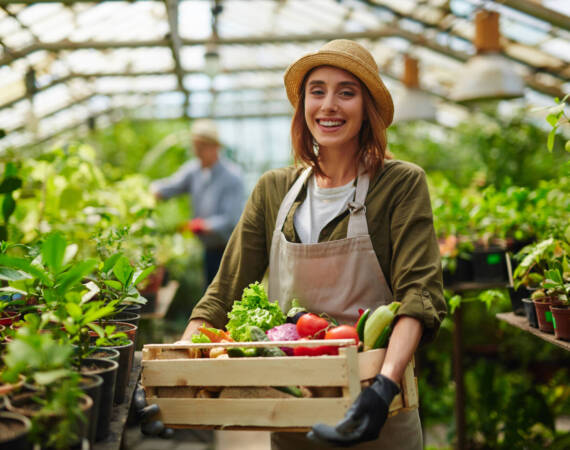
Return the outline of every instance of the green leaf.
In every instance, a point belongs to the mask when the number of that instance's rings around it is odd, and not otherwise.
[[[13,213],[15,209],[16,205],[14,200],[11,194],[6,194],[3,201],[2,206],[2,213],[4,218],[4,222],[7,223],[9,219],[9,218]]]
[[[18,189],[22,186],[22,181],[20,178],[12,176],[7,176],[0,184],[0,194],[5,194],[10,193]]]
[[[65,303],[65,308],[70,317],[76,322],[80,321],[83,314],[81,307],[74,303]]]
[[[84,317],[84,321],[88,323],[96,321],[113,314],[115,311],[115,307],[108,305],[101,308],[92,308],[86,313]]]
[[[98,325],[94,323],[88,323],[87,326],[98,334],[99,337],[104,337],[105,334],[103,328]]]
[[[7,241],[8,237],[7,232],[7,227],[4,225],[0,225],[0,241]]]
[[[23,280],[32,278],[30,275],[18,270],[13,269],[4,267],[0,267],[0,280],[13,281]]]
[[[112,288],[117,290],[121,290],[122,289],[122,285],[119,281],[113,280],[103,280],[104,283],[108,286]]]
[[[5,176],[6,178],[10,177],[14,177],[17,175],[18,171],[18,167],[12,162],[10,162],[6,164],[5,171]]]
[[[103,267],[101,270],[104,273],[108,273],[115,265],[117,261],[122,255],[123,254],[119,252],[114,254],[105,260]]]
[[[56,370],[37,372],[32,375],[36,383],[43,386],[54,383],[54,382],[64,378],[68,377],[71,371],[67,369],[56,369]]]
[[[53,284],[47,272],[37,266],[31,264],[31,263],[24,259],[12,257],[4,254],[0,254],[0,266],[3,266],[15,269],[18,269],[33,276],[34,277],[41,280],[46,286],[52,286]]]
[[[48,235],[41,248],[42,257],[45,264],[53,274],[58,274],[62,266],[67,244],[65,237],[61,233],[57,232]]]
[[[65,293],[69,288],[79,283],[82,279],[93,271],[97,265],[97,261],[94,259],[89,259],[78,264],[74,266],[63,274],[58,278],[57,283],[56,290],[61,294]]]
[[[462,298],[460,295],[454,295],[449,299],[450,313],[454,313],[455,309],[461,306]]]
[[[555,135],[556,133],[557,127],[555,127],[549,132],[547,140],[547,147],[550,152],[552,152],[554,144]]]
[[[113,268],[113,272],[119,281],[125,286],[129,285],[133,274],[134,270],[130,264],[129,260],[125,256],[121,256],[116,263]]]
[[[556,126],[562,114],[562,111],[558,111],[555,113],[551,113],[547,115],[546,119],[549,124],[553,127],[557,127]]]
[[[155,268],[156,267],[152,266],[147,268],[142,271],[137,271],[134,276],[135,280],[133,284],[137,285],[147,278],[155,269]]]
[[[565,144],[565,150],[568,152],[570,152],[570,140],[567,140]]]

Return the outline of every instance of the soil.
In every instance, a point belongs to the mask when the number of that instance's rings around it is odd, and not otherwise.
[[[92,363],[83,363],[80,369],[80,373],[85,374],[96,374],[100,371],[101,367],[99,365]]]
[[[0,443],[8,441],[17,437],[23,433],[26,429],[25,425],[21,422],[15,419],[3,418],[0,422]]]

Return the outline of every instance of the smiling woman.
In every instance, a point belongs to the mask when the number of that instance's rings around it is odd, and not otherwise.
[[[234,299],[239,297],[245,286],[263,278],[269,268],[268,299],[278,299],[282,311],[288,311],[294,298],[308,311],[333,317],[343,324],[355,324],[359,308],[374,310],[395,300],[401,302],[383,366],[372,385],[363,391],[345,417],[335,428],[317,423],[310,433],[272,433],[272,449],[316,449],[333,444],[347,446],[365,442],[359,448],[409,449],[417,450],[423,447],[418,410],[406,411],[387,419],[389,405],[400,389],[398,384],[420,341],[429,342],[434,338],[446,311],[441,282],[441,265],[424,170],[410,163],[388,160],[386,130],[393,118],[393,100],[380,78],[377,65],[369,51],[354,41],[338,40],[328,43],[320,50],[300,58],[287,69],[284,77],[287,94],[295,110],[291,128],[291,135],[297,166],[269,171],[257,183],[224,253],[218,273],[195,308],[182,339],[190,340],[203,324],[217,328],[224,327]]]

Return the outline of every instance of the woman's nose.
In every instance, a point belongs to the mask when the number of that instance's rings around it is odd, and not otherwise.
[[[325,96],[321,105],[321,109],[324,111],[335,111],[337,108],[336,101],[334,95],[330,94],[329,94]]]

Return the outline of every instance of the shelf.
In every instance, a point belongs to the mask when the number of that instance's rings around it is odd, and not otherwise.
[[[570,352],[570,342],[561,340],[555,338],[554,334],[545,333],[541,331],[537,328],[531,327],[528,323],[526,317],[522,316],[518,316],[511,312],[507,313],[500,313],[495,316],[499,319],[506,322],[513,326],[530,333],[548,342],[558,346]]]

